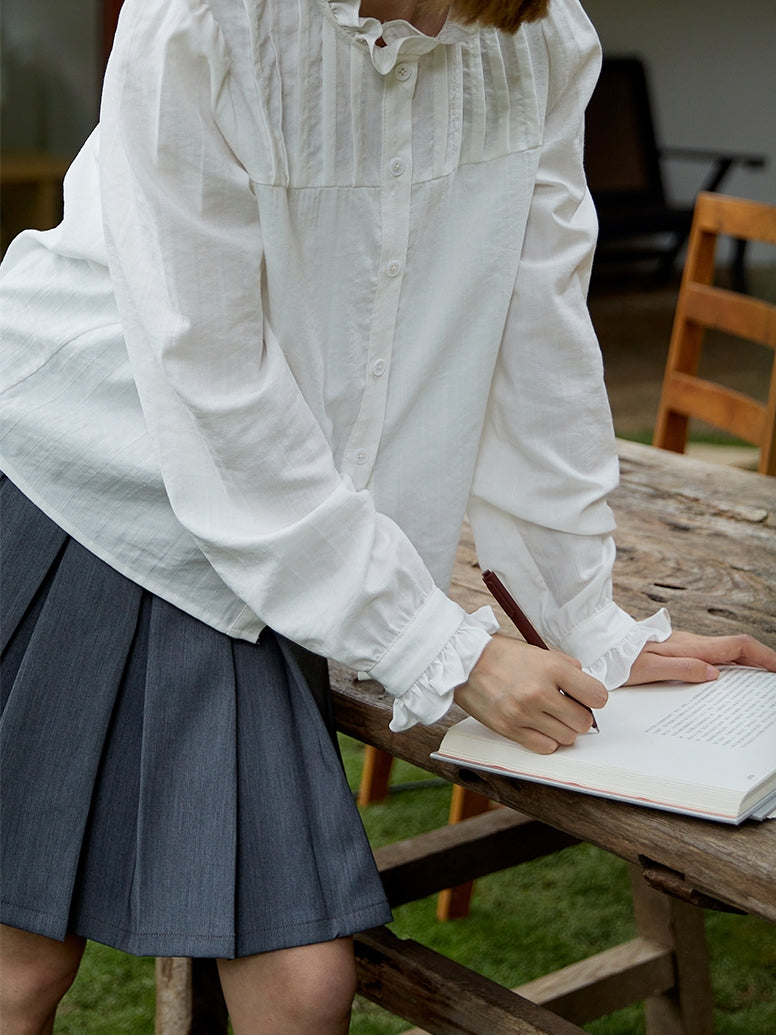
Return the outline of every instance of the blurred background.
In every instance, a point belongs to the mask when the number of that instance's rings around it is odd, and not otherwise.
[[[735,167],[724,183],[726,193],[776,203],[776,120],[772,101],[776,94],[776,5],[770,0],[649,0],[624,5],[621,0],[582,0],[599,33],[605,54],[641,56],[649,75],[657,140],[664,145],[701,148],[709,151],[763,154],[768,164],[764,171]],[[106,54],[121,0],[5,0],[2,11],[1,152],[39,152],[70,161],[97,121],[100,87]],[[669,197],[680,202],[690,202],[703,176],[697,162],[671,160],[664,170]]]

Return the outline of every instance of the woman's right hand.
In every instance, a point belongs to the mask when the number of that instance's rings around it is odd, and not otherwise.
[[[468,713],[496,732],[537,753],[550,754],[559,746],[571,744],[579,734],[587,732],[593,723],[590,708],[602,708],[609,694],[600,682],[583,671],[579,662],[560,652],[544,650],[498,634],[487,645],[466,682],[457,687],[454,695],[456,703]]]

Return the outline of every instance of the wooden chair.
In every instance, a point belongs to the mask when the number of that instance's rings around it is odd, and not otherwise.
[[[716,191],[734,167],[761,168],[766,164],[763,155],[661,146],[656,135],[647,72],[641,59],[634,56],[606,56],[603,61],[600,77],[586,112],[585,170],[599,218],[599,238],[593,275],[600,276],[645,270],[658,282],[667,280],[691,227],[693,204],[677,204],[670,202],[662,174],[666,162],[671,160],[699,162],[709,167],[704,180],[699,185],[702,191]],[[733,262],[736,281],[744,283],[744,243],[734,253]]]
[[[760,447],[758,472],[776,476],[776,362],[773,363],[767,402],[761,403],[740,392],[698,376],[699,363],[706,329],[714,329],[776,350],[776,305],[732,290],[714,286],[715,253],[718,236],[727,235],[740,240],[765,242],[776,245],[776,206],[703,192],[697,199],[685,266],[677,304],[653,444],[677,452],[685,452],[689,417],[698,418]]]

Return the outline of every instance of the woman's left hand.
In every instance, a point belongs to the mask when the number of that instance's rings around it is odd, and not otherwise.
[[[776,671],[776,652],[747,634],[710,637],[675,630],[668,639],[660,643],[648,642],[635,661],[625,685],[671,680],[690,682],[702,682],[716,679],[720,673],[715,666],[725,664],[738,664]]]

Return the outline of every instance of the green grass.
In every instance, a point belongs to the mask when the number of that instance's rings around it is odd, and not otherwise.
[[[751,446],[751,443],[723,431],[717,431],[713,428],[702,432],[693,432],[688,435],[688,442],[711,445],[734,446]],[[620,438],[642,444],[651,445],[655,429],[649,428],[640,431],[624,432],[617,432]]]
[[[136,958],[95,943],[89,943],[76,981],[60,1006],[54,1030],[59,1035],[153,1035],[155,998],[154,960],[149,958]]]
[[[434,898],[397,908],[393,928],[400,937],[411,937],[511,987],[635,936],[631,913],[627,864],[591,846],[579,845],[544,859],[477,881],[469,917],[448,923],[436,922]],[[716,1035],[769,1035],[776,1030],[776,927],[756,918],[708,912],[706,922],[714,991]],[[62,1005],[55,1029],[56,1035],[153,1035],[154,987],[153,960],[133,958],[90,943],[78,979]],[[375,847],[446,823],[450,789],[402,762],[394,764],[393,783],[399,789],[385,802],[364,809],[364,822]],[[355,1005],[350,1035],[396,1035],[410,1025],[359,998]],[[645,1031],[642,1008],[638,1004],[584,1026],[595,1035],[640,1035]],[[361,770],[362,746],[343,737],[343,752],[350,785],[356,788]],[[400,789],[417,781],[426,782],[420,789]]]

